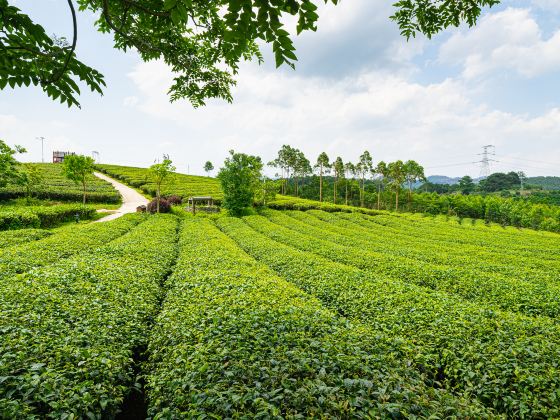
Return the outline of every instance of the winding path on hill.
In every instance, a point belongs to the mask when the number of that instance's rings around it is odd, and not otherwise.
[[[108,215],[96,221],[97,222],[104,222],[116,219],[126,214],[136,212],[136,208],[141,205],[147,205],[148,201],[147,199],[135,190],[99,172],[94,172],[95,176],[112,184],[114,187],[120,194],[122,198],[122,206],[114,213]]]

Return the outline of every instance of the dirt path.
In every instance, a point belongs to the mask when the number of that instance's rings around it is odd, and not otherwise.
[[[132,213],[136,212],[136,208],[141,205],[145,205],[149,202],[145,197],[133,189],[103,174],[94,171],[95,176],[104,180],[112,184],[122,196],[122,205],[116,212],[111,214],[96,221],[97,222],[104,222],[116,219],[128,213]]]

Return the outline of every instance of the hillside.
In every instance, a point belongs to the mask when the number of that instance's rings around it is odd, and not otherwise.
[[[43,184],[37,192],[34,192],[33,196],[40,199],[58,201],[81,202],[83,193],[80,186],[69,180],[62,173],[62,165],[49,163],[34,163],[33,165],[40,169],[40,173],[43,178]],[[97,203],[120,203],[120,196],[116,190],[109,183],[94,176],[88,177],[88,202]],[[0,201],[23,197],[26,195],[23,187],[16,185],[9,185],[0,189]]]
[[[219,182],[216,178],[173,173],[165,182],[162,188],[162,195],[177,195],[187,199],[190,196],[211,196],[218,201],[222,199],[222,194]],[[99,170],[114,178],[122,181],[127,184],[139,189],[145,193],[155,197],[155,186],[147,168],[128,167],[124,166],[102,164],[104,165],[96,165]]]
[[[528,177],[526,181],[528,185],[534,185],[539,186],[546,190],[560,190],[560,177],[554,176],[547,176],[545,177],[542,176],[538,177]]]
[[[142,412],[142,417],[183,417],[183,413],[200,413],[217,418],[244,416],[274,417],[287,411],[298,417],[403,417],[480,418],[503,417],[554,418],[560,416],[556,393],[559,386],[560,331],[556,321],[559,317],[560,235],[443,217],[379,212],[370,215],[312,210],[306,212],[263,209],[259,214],[242,218],[220,217],[213,222],[205,217],[131,214],[112,222],[64,228],[44,234],[31,230],[24,241],[21,233],[0,234],[4,242],[0,250],[0,331],[0,413],[4,417],[78,417],[113,418],[120,410]],[[146,381],[135,385],[137,373]]]

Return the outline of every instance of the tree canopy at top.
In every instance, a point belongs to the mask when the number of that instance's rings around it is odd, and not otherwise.
[[[195,107],[203,105],[208,98],[220,98],[232,102],[231,89],[242,60],[263,59],[257,43],[261,41],[271,44],[277,67],[286,64],[292,67],[297,59],[291,33],[286,28],[287,18],[294,15],[297,19],[297,34],[310,30],[315,31],[318,19],[317,2],[338,4],[339,0],[91,0],[76,0],[79,11],[90,11],[97,17],[96,26],[99,31],[113,34],[115,48],[125,51],[135,48],[144,61],[160,59],[170,66],[175,75],[174,81],[168,92],[172,101],[186,97]],[[103,75],[80,61],[75,52],[78,36],[76,13],[73,0],[67,0],[74,31],[70,43],[66,38],[47,35],[43,27],[6,0],[0,0],[0,89],[32,84],[41,87],[48,96],[71,106],[79,106],[80,89],[77,82],[82,81],[93,91],[102,93],[105,84]],[[402,34],[408,38],[421,32],[429,37],[445,28],[465,22],[471,26],[475,24],[483,7],[496,5],[499,0],[401,0],[395,4],[396,10],[392,18],[398,24]]]

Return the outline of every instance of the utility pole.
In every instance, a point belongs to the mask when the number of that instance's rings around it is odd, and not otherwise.
[[[499,162],[496,160],[491,158],[490,156],[495,156],[495,145],[484,145],[482,154],[477,154],[482,156],[481,160],[474,163],[480,163],[481,165],[480,176],[485,178],[490,175],[490,162]]]
[[[42,160],[42,163],[44,163],[44,145],[45,137],[41,137],[36,137],[37,140],[41,141]]]

